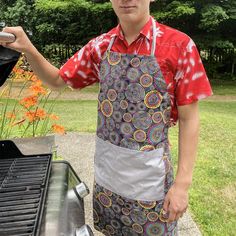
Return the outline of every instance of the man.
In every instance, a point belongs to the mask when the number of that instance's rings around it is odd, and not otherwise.
[[[100,90],[98,100],[98,121],[95,160],[94,211],[95,228],[106,235],[177,235],[176,223],[186,210],[188,205],[188,189],[192,181],[192,173],[195,160],[199,127],[198,100],[209,96],[212,92],[196,47],[192,40],[186,35],[178,31],[158,23],[151,17],[149,8],[151,0],[111,0],[113,8],[119,19],[119,25],[107,33],[92,40],[78,52],[59,70],[47,62],[32,44],[20,27],[6,27],[4,31],[16,34],[16,42],[4,46],[24,52],[36,75],[45,82],[54,87],[61,87],[67,84],[75,88],[82,88],[96,82],[100,82]],[[175,123],[179,119],[179,141],[178,168],[174,181],[168,139],[168,128]]]

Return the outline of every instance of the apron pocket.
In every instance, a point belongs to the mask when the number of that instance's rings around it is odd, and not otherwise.
[[[96,143],[95,160],[95,181],[100,185],[121,196],[135,200],[150,201],[157,201],[164,198],[164,192],[165,168],[163,158],[163,148],[152,150],[154,151],[146,152],[133,150],[117,146],[97,137]]]

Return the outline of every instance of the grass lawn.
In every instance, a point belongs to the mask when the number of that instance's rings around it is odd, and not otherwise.
[[[97,116],[96,118],[97,110],[97,102],[93,100],[81,100],[79,101],[57,101],[57,103],[55,107],[55,113],[59,115],[60,119],[60,122],[65,126],[67,131],[91,132],[94,133],[96,129],[97,121]]]
[[[215,95],[223,95],[232,96],[236,96],[236,81],[230,80],[229,81],[225,80],[211,80],[212,90],[213,88],[214,94]],[[99,86],[97,82],[96,84],[87,87],[81,90],[80,89],[80,93],[97,93],[99,89]],[[68,89],[69,91],[69,88]]]
[[[213,90],[215,95],[223,95],[232,96],[230,95],[236,96],[236,81],[218,80],[212,80],[211,83]]]
[[[203,235],[218,236],[235,235],[236,229],[236,148],[236,102],[206,101],[200,102],[201,120],[201,128],[199,148],[193,183],[190,193],[190,208],[193,216],[202,231]],[[68,130],[72,131],[95,132],[96,126],[96,109],[97,105],[96,101],[60,101],[56,107],[56,112],[61,118],[62,124],[66,124]],[[177,145],[177,126],[170,131],[170,138],[173,145],[173,156],[176,163],[176,161]]]
[[[199,157],[196,168],[196,180],[193,186],[191,205],[197,222],[201,224],[203,232],[207,233],[204,235],[236,235],[236,168],[236,102],[205,102],[201,104],[202,119],[201,136],[199,148]],[[196,199],[200,200],[198,203]]]
[[[190,192],[190,207],[192,215],[202,231],[203,235],[216,236],[236,236],[236,171],[236,102],[209,102],[205,101],[200,103],[201,119],[200,141],[198,151],[198,157],[195,168],[193,183]],[[173,146],[177,146],[177,127],[171,130],[171,138]],[[175,147],[172,151],[175,158],[176,156],[177,150]]]

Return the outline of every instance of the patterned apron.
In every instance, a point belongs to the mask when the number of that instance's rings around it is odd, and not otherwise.
[[[162,213],[162,209],[165,195],[168,191],[173,181],[173,171],[169,152],[168,137],[168,129],[170,125],[171,101],[167,90],[167,86],[157,61],[154,55],[156,44],[156,25],[153,19],[153,38],[151,56],[123,54],[111,51],[115,36],[111,41],[106,53],[103,57],[100,70],[100,92],[98,98],[98,119],[95,158],[95,179],[93,204],[94,208],[94,227],[105,235],[144,236],[177,235],[176,222],[167,223],[165,217]]]

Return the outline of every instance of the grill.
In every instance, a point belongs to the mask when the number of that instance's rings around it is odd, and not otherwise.
[[[50,136],[41,138],[24,139],[6,140],[0,141],[0,236],[93,236],[91,229],[85,224],[84,205],[83,199],[89,192],[88,188],[78,177],[69,163],[64,161],[56,162],[52,162],[52,147],[55,146]],[[2,86],[20,56],[18,52],[0,46],[0,86]],[[15,40],[15,35],[0,32],[0,42],[11,42]],[[22,150],[30,152],[26,156]]]
[[[22,153],[14,142],[10,140],[4,140],[0,142],[0,236],[69,236],[85,236],[93,235],[91,229],[85,224],[84,213],[84,206],[83,197],[88,194],[88,190],[76,174],[68,162],[64,161],[52,161],[52,153],[25,155]],[[35,146],[41,148],[46,145],[43,145],[29,145],[38,140],[35,138],[26,141],[26,149],[30,149],[31,153]],[[22,144],[26,140],[20,139],[17,141]]]
[[[18,236],[31,235],[39,235],[39,227],[42,216],[42,210],[44,205],[50,170],[51,160],[52,155],[47,155],[25,156],[20,152],[12,141],[2,141],[0,151],[1,155],[0,164],[0,208],[0,235]],[[7,151],[11,150],[9,154]]]

